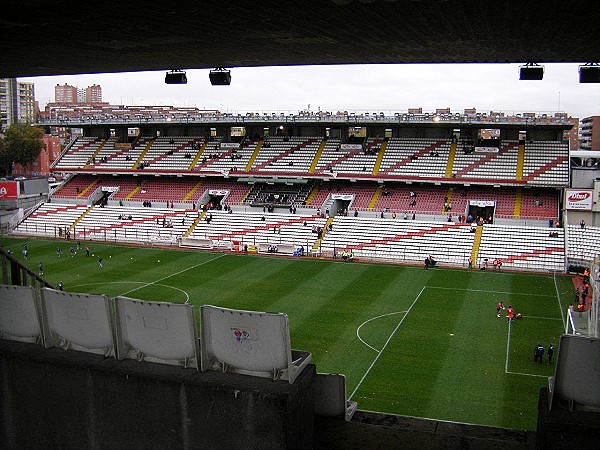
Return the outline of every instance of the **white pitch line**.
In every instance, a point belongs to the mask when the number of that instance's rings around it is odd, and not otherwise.
[[[152,282],[146,283],[145,285],[132,289],[120,295],[124,296],[132,292],[136,291],[145,287],[150,286],[156,284],[161,281],[184,272],[195,268],[211,262],[226,255],[222,254],[209,260],[181,270],[180,271],[156,280]]]
[[[361,338],[360,334],[360,330],[362,326],[370,322],[371,321],[384,317],[392,315],[405,313],[408,311],[397,311],[399,312],[395,312],[384,314],[377,316],[371,318],[365,321],[357,328],[356,333],[357,336],[360,341],[368,347],[375,351],[379,353],[381,351],[377,349],[370,345]]]
[[[563,319],[559,318],[542,317],[532,316],[525,316],[524,314],[523,318],[537,319],[542,320],[553,320],[560,321]]]
[[[517,375],[524,376],[539,377],[544,378],[548,378],[548,376],[535,374],[521,373],[517,372],[513,372],[507,371],[506,374]]]
[[[111,282],[98,282],[78,284],[69,287],[74,288],[82,286],[98,285],[111,284],[145,284],[145,282],[129,281],[115,281]],[[185,303],[188,303],[190,298],[188,293],[184,290],[173,286],[162,284],[157,283],[156,286],[161,286],[179,291],[185,295],[186,299]]]
[[[525,376],[539,377],[546,378],[548,376],[533,374],[514,372],[508,371],[509,363],[510,340],[511,335],[512,321],[509,321],[509,327],[507,339],[507,350],[506,354],[505,373],[506,374]],[[558,320],[560,319],[556,319],[554,320]]]
[[[510,344],[511,330],[512,321],[509,320],[508,325],[507,347],[506,351],[505,366],[505,373],[508,373],[509,359]]]
[[[375,358],[365,373],[348,399],[350,400],[355,394],[374,366],[396,332],[403,322],[426,288],[426,286],[421,289],[421,290],[411,305],[406,312],[406,313],[397,325],[389,336],[381,350],[377,354]]]
[[[559,304],[559,306],[563,323],[563,327],[566,327],[566,323],[563,309],[562,305],[558,288],[556,281],[556,275],[554,275],[554,283],[556,290],[557,297]]]
[[[436,286],[427,286],[428,288],[459,291],[479,292],[486,293],[509,294],[520,295],[532,297],[550,297],[554,298],[554,295],[549,295],[537,294],[527,293],[509,292],[489,290],[474,289],[460,288],[442,287]]]

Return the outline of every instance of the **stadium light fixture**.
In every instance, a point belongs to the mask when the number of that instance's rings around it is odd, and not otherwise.
[[[231,81],[231,77],[230,70],[223,68],[216,68],[211,70],[209,74],[209,78],[212,85],[230,85]]]
[[[584,65],[579,66],[579,83],[600,83],[600,63],[589,63]]]
[[[166,73],[165,78],[165,83],[168,84],[187,84],[187,79],[186,72],[179,70],[176,69]]]
[[[519,68],[519,80],[542,80],[544,73],[544,66],[529,62]]]

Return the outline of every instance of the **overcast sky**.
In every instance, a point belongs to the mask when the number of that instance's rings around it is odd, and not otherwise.
[[[518,81],[518,64],[391,64],[387,65],[350,65],[236,68],[231,69],[232,81],[231,86],[211,86],[207,70],[187,70],[188,85],[164,85],[164,71],[25,78],[19,80],[35,82],[35,94],[42,110],[49,101],[54,101],[54,85],[67,83],[82,88],[95,84],[102,85],[103,100],[112,104],[194,106],[203,109],[217,109],[223,112],[243,113],[249,111],[264,112],[312,110],[370,112],[404,112],[411,107],[421,107],[426,111],[449,107],[455,113],[474,106],[478,111],[533,112],[552,113],[560,110],[578,118],[600,114],[600,84],[579,84],[577,64],[546,64],[543,81]]]

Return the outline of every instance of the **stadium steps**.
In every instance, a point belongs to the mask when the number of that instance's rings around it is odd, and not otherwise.
[[[380,244],[384,245],[392,242],[396,242],[405,239],[411,239],[415,237],[436,234],[439,232],[447,232],[449,229],[463,227],[466,225],[452,223],[452,224],[445,225],[429,229],[409,232],[405,234],[400,234],[389,237],[384,237],[381,239],[375,239],[368,242],[364,242],[357,244],[345,246],[349,249],[356,250],[364,249],[366,247],[371,247]]]
[[[476,262],[480,247],[483,230],[483,226],[477,226],[476,228],[475,235],[470,257],[473,262]]]
[[[145,156],[153,145],[153,141],[149,141],[147,145],[146,145],[144,149],[134,163],[131,168],[131,170],[136,170],[138,166],[142,161]]]
[[[142,181],[139,185],[134,188],[130,193],[126,195],[125,199],[128,200],[132,198],[142,187],[142,186],[144,183],[144,181]]]
[[[453,169],[454,162],[456,154],[457,144],[458,143],[454,142],[451,145],[448,158],[448,161],[445,174],[445,178],[450,178],[452,177]]]
[[[324,139],[323,139],[314,157],[310,167],[308,171],[308,173],[314,173],[319,161],[327,143],[328,142]]]
[[[90,165],[93,160],[100,152],[104,146],[107,141],[103,141],[98,147],[92,154],[89,158],[85,165],[84,164],[83,169],[87,169]]]
[[[448,204],[450,204],[452,199],[453,190],[451,189],[449,189],[446,194],[446,196]],[[444,208],[442,208],[442,215],[445,215],[448,211]]]
[[[518,188],[516,192],[515,199],[515,204],[514,208],[513,217],[516,219],[520,218],[521,214],[522,202],[522,192],[521,188]],[[522,167],[521,169],[521,175],[522,173]],[[519,176],[517,173],[517,177]]]
[[[378,186],[373,195],[369,203],[368,208],[369,210],[373,210],[373,209],[377,203],[381,195],[382,191],[382,187],[380,186]]]
[[[189,237],[195,229],[198,224],[206,214],[206,211],[202,211],[202,212],[193,222],[183,235],[183,237]]]
[[[205,139],[202,145],[194,157],[187,170],[191,172],[198,162],[200,158],[204,152],[208,144],[208,139]]]
[[[182,201],[185,202],[189,200],[196,191],[198,188],[202,183],[202,181],[198,181],[187,194],[183,197]]]
[[[264,141],[265,140],[260,140],[257,145],[244,169],[245,172],[249,172],[257,157],[263,145]]]
[[[91,205],[69,226],[68,231],[69,231],[73,230],[78,223],[92,210],[94,206],[92,205]]]
[[[308,196],[306,200],[306,205],[310,205],[314,197],[316,196],[319,191],[319,188],[316,184]]]
[[[525,157],[525,146],[524,144],[520,144],[518,150],[517,168],[516,171],[516,180],[520,182],[523,178],[523,173]]]
[[[81,191],[78,195],[77,193],[77,198],[80,198],[84,196],[89,190],[97,184],[99,183],[99,179],[95,179],[83,189]]]
[[[382,142],[382,143],[376,159],[372,173],[374,176],[378,175],[381,165],[387,146],[388,141],[386,140]]]
[[[326,222],[322,230],[322,233],[321,238],[316,240],[312,247],[311,252],[314,252],[318,250],[326,234],[329,227],[334,220],[334,218],[333,217],[329,217]]]
[[[532,172],[522,178],[526,181],[530,181],[542,174],[548,171],[569,159],[566,157],[558,157],[552,161],[543,165]]]

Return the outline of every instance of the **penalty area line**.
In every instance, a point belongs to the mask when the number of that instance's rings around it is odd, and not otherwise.
[[[406,312],[406,313],[399,322],[389,336],[381,350],[379,351],[371,364],[364,374],[359,382],[351,394],[347,399],[351,400],[358,390],[370,372],[377,362],[379,358],[384,351],[391,340],[403,322],[426,288],[427,287],[423,287],[411,305]]]

